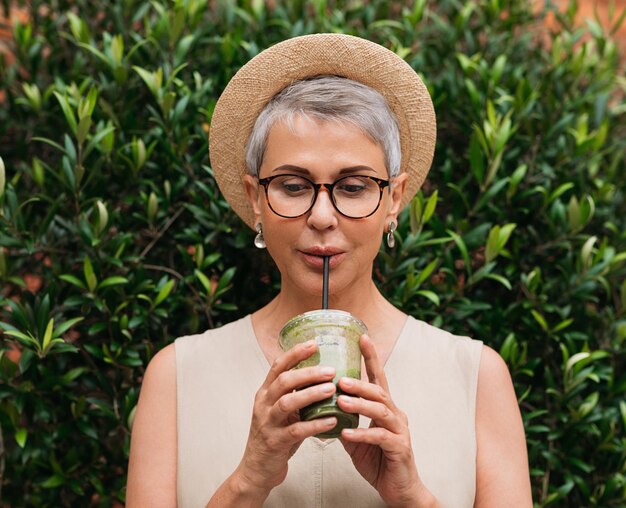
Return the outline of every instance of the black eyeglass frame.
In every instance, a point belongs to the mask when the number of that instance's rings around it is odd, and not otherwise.
[[[342,215],[348,218],[355,219],[359,219],[366,218],[374,214],[379,209],[384,188],[390,186],[390,180],[386,180],[368,175],[348,175],[341,178],[332,183],[316,183],[309,179],[301,175],[295,174],[281,174],[263,178],[258,178],[258,183],[265,188],[265,192],[266,200],[271,210],[277,215],[284,218],[298,218],[308,213],[314,206],[320,190],[322,186],[327,189],[335,210]],[[333,192],[334,187],[343,180],[354,177],[365,178],[369,179],[375,182],[379,187],[380,192],[377,205],[373,211],[366,215],[357,217],[353,217],[342,212],[337,206]],[[293,216],[288,216],[278,213],[272,206],[268,194],[269,183],[273,180],[280,177],[290,177],[288,176],[301,178],[307,181],[313,186],[314,192],[310,205],[303,213]]]

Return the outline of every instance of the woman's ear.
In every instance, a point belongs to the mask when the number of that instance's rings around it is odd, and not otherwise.
[[[392,179],[390,185],[390,202],[387,215],[387,224],[390,220],[397,221],[397,216],[400,211],[401,202],[406,190],[407,173],[402,173]]]
[[[243,176],[243,183],[245,188],[246,194],[249,204],[253,211],[255,215],[255,223],[261,222],[260,216],[261,214],[261,209],[259,201],[260,199],[259,185],[257,179],[251,175],[247,174]]]

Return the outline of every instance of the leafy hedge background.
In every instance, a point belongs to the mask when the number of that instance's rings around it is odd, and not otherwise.
[[[193,333],[234,320],[266,303],[278,288],[277,272],[265,255],[252,247],[252,234],[227,207],[216,187],[209,163],[207,139],[214,102],[236,69],[264,48],[288,37],[327,30],[354,34],[379,42],[398,53],[425,77],[437,108],[439,131],[437,153],[429,181],[401,217],[395,251],[382,250],[374,275],[384,293],[406,312],[454,332],[480,338],[500,352],[510,367],[525,418],[535,506],[624,506],[626,502],[626,201],[626,82],[611,32],[621,23],[617,11],[609,28],[591,19],[582,29],[575,26],[576,2],[560,13],[549,3],[542,7],[521,0],[419,1],[407,3],[382,0],[265,2],[261,1],[153,0],[3,2],[0,7],[7,16],[10,5],[27,7],[13,24],[0,64],[0,399],[2,506],[110,506],[123,503],[130,430],[144,368],[156,351],[179,335]]]

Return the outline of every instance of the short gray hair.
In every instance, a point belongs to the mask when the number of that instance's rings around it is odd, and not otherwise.
[[[384,97],[377,91],[361,83],[338,76],[318,76],[310,79],[295,81],[272,98],[258,116],[246,146],[246,163],[249,174],[257,176],[262,163],[270,130],[279,121],[285,121],[289,127],[293,127],[293,120],[295,116],[311,117],[322,121],[343,121],[352,123],[383,148],[385,162],[389,177],[397,176],[400,172],[401,156],[400,136],[397,119]]]

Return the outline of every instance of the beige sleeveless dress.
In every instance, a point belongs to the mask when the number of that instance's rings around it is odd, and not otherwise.
[[[177,496],[179,508],[203,508],[222,482],[235,470],[243,454],[248,434],[254,397],[267,375],[269,365],[255,337],[250,315],[221,328],[176,340],[178,465],[177,472]],[[409,317],[385,366],[391,393],[396,405],[408,415],[413,449],[418,471],[425,484],[444,506],[450,508],[472,507],[475,495],[476,463],[475,410],[477,380],[482,343],[465,337],[458,337]],[[271,492],[263,506],[272,508],[372,508],[385,506],[376,490],[359,475],[339,440],[306,439],[290,461],[287,479]]]

